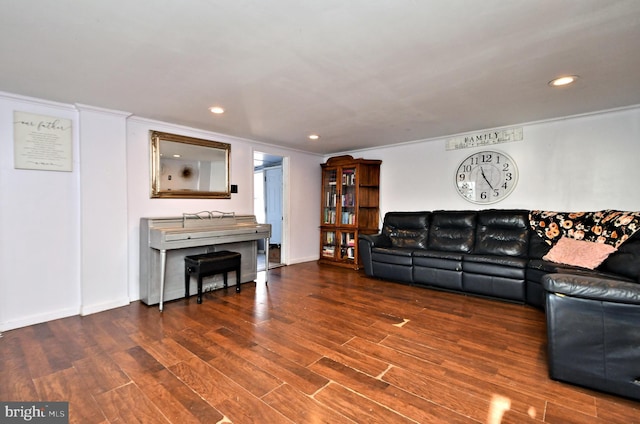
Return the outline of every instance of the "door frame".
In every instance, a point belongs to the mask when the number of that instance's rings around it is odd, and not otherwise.
[[[289,265],[290,230],[290,213],[291,209],[290,196],[290,158],[281,154],[270,153],[266,151],[253,148],[252,174],[255,172],[256,167],[253,165],[256,158],[256,154],[262,154],[270,156],[276,156],[282,158],[282,223],[281,246],[281,253],[280,264]],[[252,178],[252,200],[256,194],[256,188]],[[264,191],[262,195],[264,198]]]

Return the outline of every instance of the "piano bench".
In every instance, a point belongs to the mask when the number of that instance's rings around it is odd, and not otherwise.
[[[234,270],[236,274],[236,293],[241,291],[240,284],[241,254],[236,252],[226,251],[217,251],[215,252],[206,253],[195,255],[185,256],[185,298],[189,297],[190,280],[191,274],[195,273],[197,278],[197,304],[202,303],[202,278],[222,273],[224,280],[224,287],[227,288],[227,273]]]

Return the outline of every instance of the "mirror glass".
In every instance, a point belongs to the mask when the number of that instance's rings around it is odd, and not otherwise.
[[[230,198],[229,168],[230,152],[230,144],[155,131],[151,131],[151,197],[156,198]]]

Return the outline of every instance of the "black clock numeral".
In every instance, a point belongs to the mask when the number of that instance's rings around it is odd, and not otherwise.
[[[509,171],[509,163],[505,163],[503,166],[503,170],[504,172]]]
[[[491,154],[483,154],[482,153],[481,158],[477,156],[469,158],[471,163],[470,166],[477,165],[481,162],[484,163],[491,163],[493,160],[493,155]],[[469,171],[464,171],[467,172]]]
[[[460,181],[464,181],[466,178],[466,174],[462,173],[461,172],[458,176],[458,180]]]
[[[513,177],[512,178],[512,174],[511,172],[507,172],[505,175],[507,181],[511,181]]]
[[[484,191],[480,193],[480,198],[484,200],[487,199],[487,193],[488,192]]]
[[[508,186],[506,181],[501,187],[505,189],[506,190]]]
[[[494,189],[494,197],[498,197],[500,194],[500,193],[498,189]]]

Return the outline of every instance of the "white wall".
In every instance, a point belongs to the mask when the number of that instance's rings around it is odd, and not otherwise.
[[[81,293],[80,314],[85,315],[129,304],[127,273],[128,258],[127,238],[124,229],[127,223],[127,175],[125,167],[126,161],[126,119],[130,114],[81,105],[77,105],[79,112],[80,162],[80,190],[78,194],[81,207],[80,234],[81,267],[80,271]]]
[[[292,229],[286,253],[289,264],[318,259],[319,188],[321,156],[276,147],[253,141],[135,117],[129,118],[127,113],[83,105],[67,105],[0,92],[0,332],[7,330],[72,315],[93,313],[127,304],[139,298],[139,221],[142,216],[172,216],[205,210],[233,211],[239,214],[253,214],[253,151],[257,150],[285,157],[289,170],[285,183],[289,186],[290,196],[286,198],[289,214],[288,226]],[[238,185],[240,191],[229,199],[150,199],[149,134],[150,129],[231,143],[231,183]],[[72,120],[73,124],[73,172],[36,171],[13,169],[13,111],[22,111]]]
[[[16,96],[0,94],[0,331],[79,313],[80,295],[80,215],[79,190],[80,172],[78,150],[78,113],[72,106],[49,102],[36,102]],[[41,115],[72,120],[72,172],[14,169],[13,111],[21,111]]]
[[[524,135],[523,141],[500,144],[484,149],[473,148],[450,151],[445,150],[445,140],[451,137],[404,144],[400,146],[345,152],[354,156],[382,160],[381,175],[381,218],[387,211],[406,211],[448,209],[520,208],[568,211],[595,210],[603,209],[640,210],[640,197],[636,185],[640,178],[640,107],[523,125]],[[469,203],[457,194],[454,185],[454,174],[461,161],[474,152],[492,149],[505,152],[515,160],[519,169],[519,183],[510,196],[498,203],[483,206]]]

